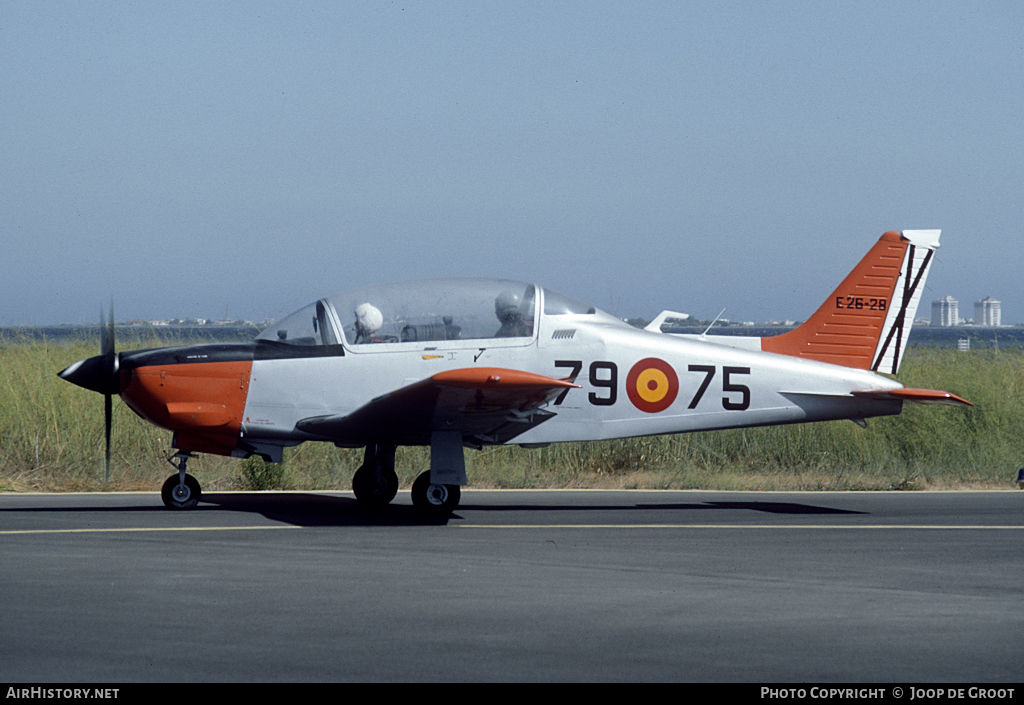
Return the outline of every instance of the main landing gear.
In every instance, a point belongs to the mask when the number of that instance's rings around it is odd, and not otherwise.
[[[368,506],[382,506],[391,502],[396,495],[399,487],[399,480],[394,468],[396,446],[369,444],[366,448],[363,465],[356,471],[352,483],[352,488],[357,500]]]
[[[163,502],[167,508],[179,510],[196,508],[201,496],[201,488],[199,482],[192,476],[186,473],[187,459],[193,456],[188,452],[177,452],[168,462],[177,469],[178,473],[169,477],[165,482],[161,491],[161,495]]]
[[[392,445],[371,444],[366,447],[363,463],[353,477],[352,488],[357,500],[366,506],[375,507],[383,506],[391,502],[397,494],[399,482],[395,467],[395,455],[396,447]],[[461,494],[460,485],[432,483],[430,471],[426,471],[417,478],[413,485],[411,493],[413,504],[422,513],[432,515],[443,515],[451,513],[459,504]]]
[[[432,515],[443,515],[451,513],[458,506],[461,496],[460,486],[452,484],[432,484],[430,477],[430,471],[425,471],[419,475],[412,486],[411,495],[414,506],[422,513]]]

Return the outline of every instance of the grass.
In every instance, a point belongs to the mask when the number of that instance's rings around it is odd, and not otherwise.
[[[472,487],[523,488],[577,487],[598,488],[691,488],[733,490],[850,490],[1010,488],[1021,463],[1020,440],[1024,435],[1024,352],[1017,350],[961,352],[915,347],[908,352],[898,379],[908,386],[945,389],[975,402],[974,410],[906,404],[902,415],[870,420],[866,429],[845,421],[595,442],[558,444],[537,450],[502,445],[465,453]],[[0,491],[156,490],[174,470],[166,461],[172,454],[169,432],[152,427],[115,400],[111,478],[104,483],[103,397],[60,380],[55,374],[75,360],[96,354],[95,342],[59,343],[21,341],[0,344]],[[208,490],[259,488],[349,489],[352,475],[362,461],[362,451],[309,443],[287,450],[281,467],[208,455],[191,460],[188,468]],[[429,450],[400,447],[395,462],[404,488],[429,464]]]

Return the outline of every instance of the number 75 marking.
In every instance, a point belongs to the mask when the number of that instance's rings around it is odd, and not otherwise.
[[[750,405],[750,389],[746,385],[733,383],[732,375],[750,374],[750,367],[733,367],[725,366],[723,370],[723,383],[722,388],[723,394],[737,393],[741,395],[738,401],[728,396],[722,396],[722,407],[727,410],[747,410]],[[702,372],[705,376],[693,398],[688,406],[689,409],[695,409],[710,385],[716,373],[716,367],[704,365],[688,365],[688,372]]]

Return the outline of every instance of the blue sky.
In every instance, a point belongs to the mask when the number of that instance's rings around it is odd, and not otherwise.
[[[807,317],[885,229],[942,228],[942,243],[921,304],[951,294],[969,316],[973,301],[990,295],[1003,301],[1003,323],[1024,322],[1021,280],[1024,179],[1024,5],[1017,2],[351,2],[40,3],[0,2],[1,164],[0,325],[94,322],[112,296],[118,319],[184,317],[278,318],[323,295],[376,282],[438,276],[497,276],[534,281],[622,316],[651,318],[663,308],[741,320]]]

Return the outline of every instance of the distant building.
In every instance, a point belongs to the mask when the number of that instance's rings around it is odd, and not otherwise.
[[[958,301],[951,296],[947,296],[933,302],[932,307],[931,326],[950,327],[958,325],[959,321],[958,306]]]
[[[974,305],[974,317],[975,325],[990,327],[997,327],[1001,325],[1001,302],[991,297],[987,297],[979,301],[976,301]]]

